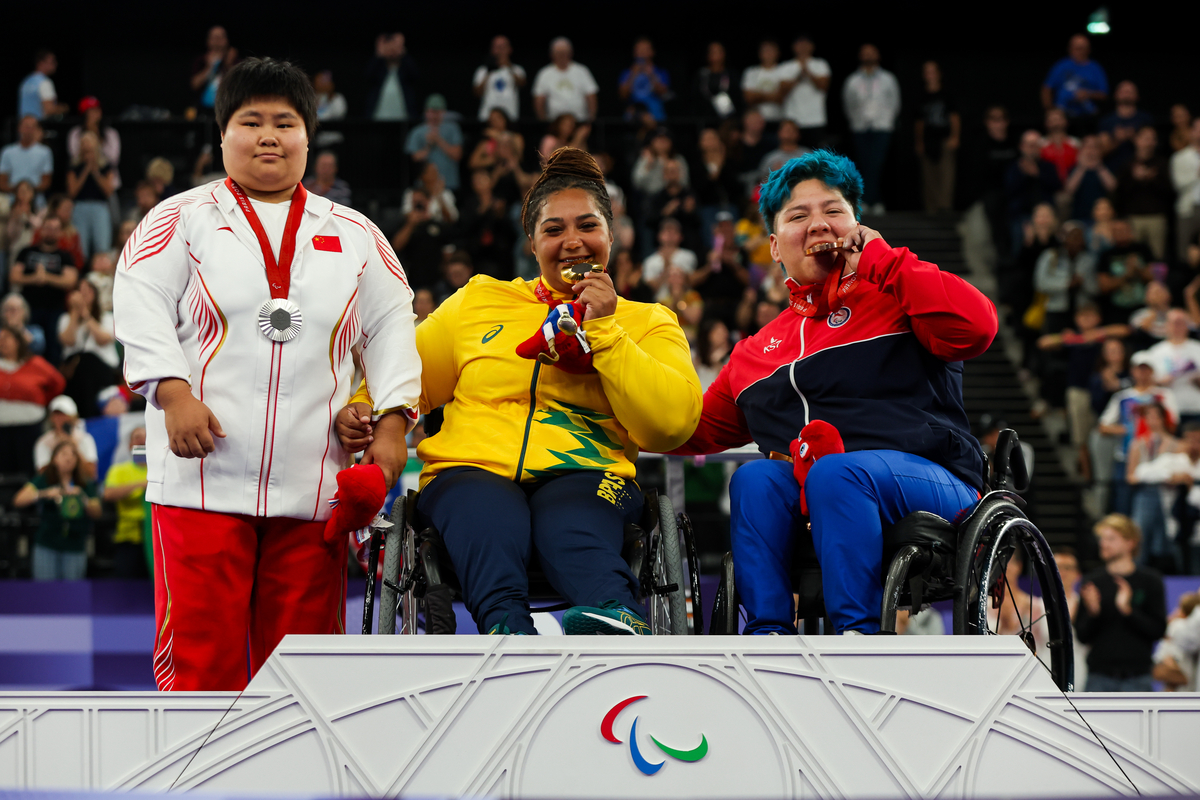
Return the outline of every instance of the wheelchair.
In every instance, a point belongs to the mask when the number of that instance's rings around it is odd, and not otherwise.
[[[1001,615],[1012,611],[1020,627],[1015,633],[1047,666],[1056,684],[1064,691],[1072,691],[1074,659],[1071,619],[1064,590],[1049,543],[1023,512],[1024,502],[1016,492],[1027,489],[1029,478],[1016,432],[1006,428],[1000,434],[985,482],[987,490],[975,509],[957,525],[929,512],[917,511],[883,530],[884,593],[881,611],[881,633],[895,633],[897,610],[908,609],[915,613],[935,601],[953,600],[953,635],[999,635]],[[798,596],[797,619],[803,621],[802,632],[810,635],[834,629],[825,612],[820,569],[810,531],[806,524],[795,548],[792,567],[793,589]],[[711,634],[737,634],[739,609],[731,554],[725,554],[713,611]],[[1018,546],[1023,550],[1031,584],[1027,608],[1018,608],[1007,574],[1008,563]],[[1043,622],[1048,633],[1045,652],[1039,652],[1034,629]],[[1044,615],[1035,618],[1034,597],[1040,595]]]
[[[390,514],[377,519],[371,528],[362,634],[372,634],[374,596],[380,553],[383,559],[377,630],[380,635],[403,634],[454,634],[457,627],[452,602],[462,593],[440,534],[430,526],[417,531],[414,524],[418,492],[412,491],[396,499]],[[704,631],[698,554],[688,516],[675,513],[669,498],[647,490],[639,524],[626,524],[622,556],[639,583],[639,601],[645,605],[647,622],[654,635],[690,635]],[[561,602],[531,607],[532,613],[562,611],[572,606],[557,596],[536,563],[529,570],[530,600],[536,602],[557,599]]]

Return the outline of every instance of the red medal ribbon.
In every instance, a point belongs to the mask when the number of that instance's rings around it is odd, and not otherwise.
[[[559,300],[553,297],[552,293],[545,285],[540,276],[534,287],[534,291],[537,298],[542,302],[552,307],[555,307],[561,304],[574,302],[569,299]]]
[[[788,277],[785,282],[788,287],[790,295],[789,304],[793,311],[804,317],[825,316],[839,309],[844,305],[844,301],[857,287],[859,281],[856,271],[844,276],[831,272],[823,287],[819,284],[801,285],[795,279]]]
[[[231,178],[227,178],[225,184],[235,198],[257,238],[264,258],[271,297],[275,299],[287,299],[290,286],[290,269],[295,254],[297,233],[301,222],[307,198],[307,192],[302,184],[297,184],[292,198],[281,243],[279,259],[277,261],[265,230],[248,197],[239,185]]]

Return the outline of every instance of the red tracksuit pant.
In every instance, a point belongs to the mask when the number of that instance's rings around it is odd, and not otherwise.
[[[285,634],[344,634],[346,557],[347,539],[331,546],[324,542],[324,523],[286,518],[226,514],[154,504],[152,512],[155,579],[156,638],[153,667],[159,690],[243,690],[248,683],[248,654],[250,674],[255,674]]]

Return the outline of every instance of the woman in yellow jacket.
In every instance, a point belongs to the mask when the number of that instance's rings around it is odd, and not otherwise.
[[[608,273],[594,274],[572,285],[563,279],[563,268],[585,262],[608,263],[612,238],[612,211],[601,171],[585,151],[561,147],[526,196],[521,218],[541,270],[540,279],[503,282],[479,275],[448,299],[416,329],[422,365],[422,412],[445,405],[442,431],[420,443],[417,454],[424,463],[416,524],[432,524],[442,535],[462,585],[465,601],[481,632],[534,634],[525,572],[535,552],[552,586],[575,606],[564,617],[565,633],[649,634],[637,602],[637,580],[620,556],[624,523],[638,520],[644,499],[634,479],[638,449],[666,452],[686,442],[698,423],[703,399],[685,337],[674,315],[663,306],[619,299]],[[538,338],[572,300],[581,311],[582,351],[573,341],[574,357],[590,350],[590,362],[523,358],[516,350],[532,334]],[[363,460],[371,459],[370,421],[388,410],[370,408],[369,392],[362,390],[339,416],[339,432],[348,450],[368,449]]]

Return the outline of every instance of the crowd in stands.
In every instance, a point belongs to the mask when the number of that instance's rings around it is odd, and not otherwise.
[[[508,281],[538,274],[519,222],[520,201],[548,155],[563,144],[589,149],[605,171],[615,217],[611,274],[620,296],[670,306],[690,339],[702,383],[709,385],[739,339],[752,334],[786,307],[787,292],[757,208],[758,186],[769,171],[811,148],[833,146],[852,154],[865,180],[864,214],[885,214],[881,185],[886,159],[900,157],[893,142],[902,102],[909,107],[921,186],[905,187],[932,214],[978,202],[988,222],[1001,312],[1022,344],[1022,377],[1037,389],[1037,415],[1062,415],[1097,517],[1123,514],[1143,533],[1137,563],[1170,573],[1200,573],[1200,300],[1200,122],[1187,107],[1141,108],[1137,85],[1123,78],[1113,85],[1082,34],[1070,38],[1067,55],[1050,68],[1039,91],[1045,119],[1040,127],[1013,131],[1008,109],[994,104],[978,119],[964,119],[936,61],[921,64],[919,96],[904,98],[879,46],[862,44],[854,73],[836,76],[810,36],[760,42],[757,64],[731,64],[721,41],[706,44],[704,66],[691,76],[670,73],[656,62],[655,41],[639,37],[615,86],[601,86],[562,36],[548,43],[548,64],[532,70],[515,63],[509,38],[497,35],[472,78],[473,108],[448,108],[449,86],[419,97],[416,63],[401,32],[379,35],[362,79],[366,107],[351,109],[328,70],[313,74],[320,121],[362,118],[409,123],[402,147],[414,178],[387,219],[379,219],[415,289],[418,322],[477,273]],[[219,156],[207,147],[186,176],[164,158],[152,158],[136,185],[121,184],[122,142],[97,96],[74,99],[70,107],[55,93],[55,54],[40,50],[18,92],[16,140],[0,150],[0,376],[0,472],[36,474],[19,498],[42,509],[34,574],[81,576],[77,561],[41,552],[78,553],[100,497],[120,503],[121,573],[141,575],[139,497],[146,470],[129,458],[129,444],[141,435],[126,421],[100,460],[86,430],[96,418],[135,419],[142,401],[122,385],[112,317],[112,281],[121,248],[140,219],[164,197],[224,176]],[[339,174],[339,156],[355,146],[351,132],[320,130],[313,136],[307,190],[354,206],[354,189]],[[213,27],[186,80],[198,116],[210,115],[220,77],[240,58],[223,27]],[[78,117],[65,139],[69,168],[56,184],[53,151],[43,143],[42,120]],[[599,96],[618,98],[626,133],[593,146]],[[845,120],[831,120],[826,98],[839,91]],[[1099,612],[1090,590],[1080,602],[1092,618]],[[674,114],[703,124],[672,129]],[[538,137],[524,138],[532,118],[543,126]]]

